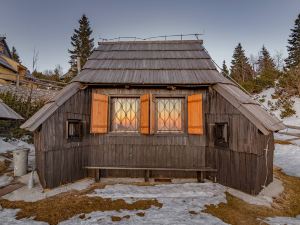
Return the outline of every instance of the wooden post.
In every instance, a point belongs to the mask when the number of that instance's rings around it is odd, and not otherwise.
[[[100,169],[96,169],[95,180],[95,182],[99,182],[100,180],[101,174],[101,170]]]
[[[197,171],[197,181],[201,183],[204,183],[204,171]]]
[[[145,181],[145,182],[149,182],[150,172],[149,170],[145,170],[145,179],[144,177]]]

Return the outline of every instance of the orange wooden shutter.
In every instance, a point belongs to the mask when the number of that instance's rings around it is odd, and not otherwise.
[[[107,133],[108,127],[108,96],[101,94],[99,94],[94,91],[92,93],[91,116],[91,125],[90,129],[91,133]]]
[[[143,134],[149,134],[153,132],[152,127],[153,129],[153,119],[152,114],[153,116],[152,109],[152,95],[150,94],[145,94],[140,97],[141,106],[140,109],[140,132]]]
[[[191,134],[195,134],[202,135],[203,133],[203,117],[202,98],[202,94],[197,94],[189,96],[188,97],[188,133]]]

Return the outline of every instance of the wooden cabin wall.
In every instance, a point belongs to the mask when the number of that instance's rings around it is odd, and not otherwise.
[[[78,92],[59,108],[41,127],[35,134],[35,143],[37,150],[37,169],[43,186],[50,188],[77,180],[86,176],[83,166],[113,166],[146,167],[195,168],[203,166],[209,166],[218,170],[217,177],[217,182],[253,194],[257,194],[265,182],[266,170],[264,150],[269,141],[267,184],[271,182],[273,177],[272,171],[274,143],[272,134],[266,136],[260,133],[257,128],[225,99],[213,90],[177,90],[173,91],[164,89],[98,89],[99,93],[116,96],[132,95],[137,96],[148,93],[172,96],[185,96],[202,92],[204,96],[204,135],[187,135],[187,131],[183,134],[157,134],[151,135],[106,133],[108,134],[89,134],[91,99],[91,89],[87,88]],[[229,148],[219,148],[214,146],[213,125],[217,122],[229,122]],[[79,142],[69,142],[66,138],[66,119],[81,119],[83,123],[83,139]],[[110,171],[103,175],[110,176],[124,176],[133,177],[144,176],[142,171]],[[175,172],[160,172],[153,172],[151,176],[186,177],[195,177],[195,173]]]
[[[262,189],[262,185],[271,183],[273,176],[273,159],[274,143],[273,134],[264,135],[243,115],[224,98],[211,88],[207,96],[206,106],[204,107],[208,108],[205,118],[207,130],[207,142],[206,165],[218,169],[217,182],[253,194],[257,194]],[[218,122],[227,122],[229,126],[229,148],[217,147],[214,144],[214,136],[213,125]],[[265,150],[268,146],[268,152],[267,163],[266,165]]]
[[[39,170],[45,171],[39,173],[44,175],[45,182],[45,186],[50,188],[82,178],[86,175],[83,166],[117,166],[140,167],[159,167],[182,168],[198,168],[205,165],[206,137],[197,135],[189,135],[185,132],[182,134],[160,134],[148,135],[124,133],[90,134],[89,129],[91,101],[91,89],[86,89],[80,91],[72,97],[57,110],[43,125],[39,133],[44,136],[42,149],[40,152],[44,155],[36,160],[44,159],[44,166],[42,162],[38,162]],[[112,96],[139,96],[143,94],[150,93],[157,94],[163,96],[187,96],[196,93],[204,93],[204,102],[205,100],[205,90],[179,90],[173,91],[165,89],[98,89],[98,92]],[[69,142],[66,138],[66,123],[67,119],[81,119],[84,125],[82,142]],[[159,171],[161,172],[153,172],[151,176],[191,177],[195,177],[196,173]],[[134,177],[143,176],[143,171],[107,171],[106,176],[127,176]],[[187,108],[185,111],[185,117],[187,117]]]

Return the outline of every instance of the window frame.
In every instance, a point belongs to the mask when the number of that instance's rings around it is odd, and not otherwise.
[[[125,94],[127,95],[109,95],[109,100],[108,105],[109,103],[108,112],[108,123],[109,132],[107,133],[114,134],[138,134],[140,131],[140,95],[131,95]],[[113,120],[112,116],[113,110],[113,98],[136,98],[138,103],[137,116],[137,130],[133,131],[115,131],[112,129],[113,125]]]
[[[83,121],[80,119],[67,119],[66,124],[66,139],[70,142],[78,142],[82,141],[83,133]],[[77,137],[73,137],[69,136],[69,125],[72,123],[78,123],[79,125],[79,136]]]
[[[187,133],[187,124],[184,122],[187,121],[187,96],[185,95],[153,95],[154,99],[154,133],[158,135],[182,135]],[[182,126],[180,131],[162,131],[158,130],[158,101],[156,100],[161,99],[169,99],[181,99],[181,122]]]
[[[229,140],[230,136],[229,131],[229,123],[227,122],[217,122],[215,123],[214,136],[214,146],[218,147],[229,148]],[[219,142],[217,138],[217,130],[219,125],[225,126],[226,124],[227,134],[227,141],[223,142]]]

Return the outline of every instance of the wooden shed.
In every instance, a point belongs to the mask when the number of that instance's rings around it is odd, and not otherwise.
[[[34,132],[37,172],[44,187],[51,188],[80,179],[88,175],[88,169],[95,169],[98,177],[130,177],[197,178],[202,181],[202,176],[220,183],[255,195],[273,179],[273,158],[274,144],[273,133],[284,128],[282,122],[270,114],[235,84],[219,73],[200,40],[189,40],[187,41],[125,41],[100,43],[97,49],[92,53],[80,74],[54,98],[20,127]]]

